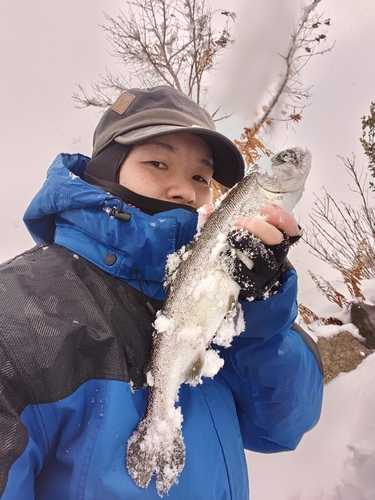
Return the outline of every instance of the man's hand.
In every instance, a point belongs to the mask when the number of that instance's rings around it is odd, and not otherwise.
[[[293,215],[276,206],[266,205],[262,210],[261,217],[239,218],[236,223],[236,229],[228,235],[227,242],[231,248],[221,255],[222,264],[228,273],[241,287],[241,297],[251,299],[263,299],[276,292],[280,285],[285,268],[288,252],[291,245],[300,239],[301,231]],[[213,212],[213,207],[206,205],[203,210],[203,217],[206,221]]]
[[[262,214],[263,218],[254,218],[256,217],[242,218],[238,219],[236,225],[237,229],[243,229],[254,235],[266,245],[275,245],[279,243],[283,240],[283,233],[290,237],[300,237],[300,229],[293,215],[278,207],[270,205],[266,205],[262,210]]]

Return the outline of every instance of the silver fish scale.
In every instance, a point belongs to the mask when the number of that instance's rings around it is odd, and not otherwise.
[[[189,283],[194,284],[194,278],[212,270],[213,261],[207,258],[218,243],[219,236],[227,233],[234,228],[235,223],[238,218],[259,215],[261,207],[270,201],[270,196],[267,196],[265,191],[256,187],[257,185],[256,181],[257,175],[254,173],[247,176],[237,184],[235,189],[231,190],[205,224],[204,229],[195,241],[188,247],[189,256],[182,266],[177,270],[176,276],[170,288],[168,299],[165,303],[162,312],[167,315],[175,315],[175,311],[176,303],[182,303],[190,294],[190,288]],[[183,281],[186,286],[180,286]]]
[[[163,307],[155,321],[154,344],[148,377],[149,393],[147,408],[144,416],[128,442],[127,453],[128,472],[138,486],[146,488],[155,474],[158,494],[162,497],[177,481],[185,461],[185,447],[182,435],[182,416],[180,408],[175,406],[181,384],[187,381],[193,385],[202,382],[201,377],[208,345],[212,342],[228,347],[233,337],[239,334],[231,320],[230,304],[235,304],[234,311],[242,313],[241,308],[236,302],[240,288],[223,270],[215,256],[225,245],[227,233],[235,227],[235,222],[239,217],[258,216],[266,203],[273,203],[291,211],[301,196],[311,164],[311,153],[300,148],[294,148],[283,151],[272,158],[269,170],[249,174],[230,191],[205,224],[201,232],[189,246],[175,274]],[[229,317],[229,338],[217,336]]]

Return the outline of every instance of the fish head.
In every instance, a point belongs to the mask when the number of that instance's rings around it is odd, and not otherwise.
[[[272,193],[297,193],[302,194],[306,180],[311,167],[311,153],[307,149],[297,148],[292,148],[281,151],[271,158],[270,164],[267,168],[262,168],[257,174],[257,183],[263,189]]]

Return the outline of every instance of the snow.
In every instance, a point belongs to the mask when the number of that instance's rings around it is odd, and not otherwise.
[[[295,451],[268,455],[246,452],[250,480],[251,500],[375,500],[375,352],[367,358],[354,370],[348,373],[342,373],[325,386],[325,390],[321,417],[316,427],[306,434]],[[341,311],[339,307],[329,302],[315,288],[300,293],[299,300],[320,316],[337,316]],[[335,335],[344,328],[334,325],[315,325],[310,333],[313,337]],[[371,303],[375,300],[375,280],[364,280],[362,284],[362,291],[366,297],[366,302]],[[340,292],[345,293],[345,285],[337,280],[334,285]],[[357,334],[355,326],[348,324],[345,329]]]
[[[182,261],[186,260],[190,253],[187,246],[184,245],[177,251],[167,256],[166,268],[166,272],[164,280],[164,288],[168,288],[174,280],[176,276],[177,271]]]
[[[197,230],[198,235],[206,222],[209,217],[211,216],[214,209],[214,205],[206,204],[201,207],[197,209],[198,215]]]
[[[351,333],[352,335],[360,340],[364,339],[359,335],[358,330],[355,326],[350,323],[341,325],[324,325],[317,323],[318,324],[309,325],[316,337],[321,337],[326,338],[331,337],[345,331]]]
[[[202,377],[213,378],[218,372],[223,365],[224,361],[216,350],[212,349],[208,349],[205,353],[205,357],[201,375],[200,383],[203,383]]]
[[[175,330],[173,320],[169,318],[164,314],[161,313],[161,311],[158,311],[154,322],[155,334],[160,334],[162,333],[166,335],[169,335]]]
[[[375,460],[375,353],[367,358],[352,372],[340,375],[326,386],[321,419],[317,426],[305,436],[295,451],[276,455],[266,455],[247,453],[252,493],[251,500],[373,500],[375,496],[375,476],[374,472]]]

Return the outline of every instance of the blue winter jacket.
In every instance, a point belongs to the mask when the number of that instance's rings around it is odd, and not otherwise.
[[[163,280],[166,256],[191,240],[196,231],[197,215],[181,208],[150,216],[130,206],[124,207],[131,217],[127,222],[109,215],[111,209],[120,207],[121,201],[82,180],[88,157],[63,154],[58,156],[49,170],[46,182],[29,206],[23,219],[39,246],[0,267],[0,359],[1,370],[0,412],[6,417],[0,423],[1,447],[9,451],[0,457],[0,474],[1,500],[93,500],[158,499],[154,479],[146,490],[137,487],[128,474],[125,463],[126,443],[145,411],[148,388],[134,388],[123,359],[129,355],[121,339],[122,308],[128,303],[122,296],[128,289],[139,290],[136,273],[146,296],[159,301],[165,298]],[[231,348],[221,350],[225,365],[216,376],[195,387],[186,384],[181,387],[179,398],[183,416],[183,434],[186,447],[186,463],[177,483],[168,493],[169,500],[246,500],[250,497],[244,449],[269,453],[295,449],[304,434],[317,423],[321,409],[323,381],[319,357],[313,343],[294,323],[297,313],[297,277],[294,270],[288,270],[278,292],[266,300],[242,303],[247,330],[234,340]],[[18,299],[11,298],[13,288]]]

